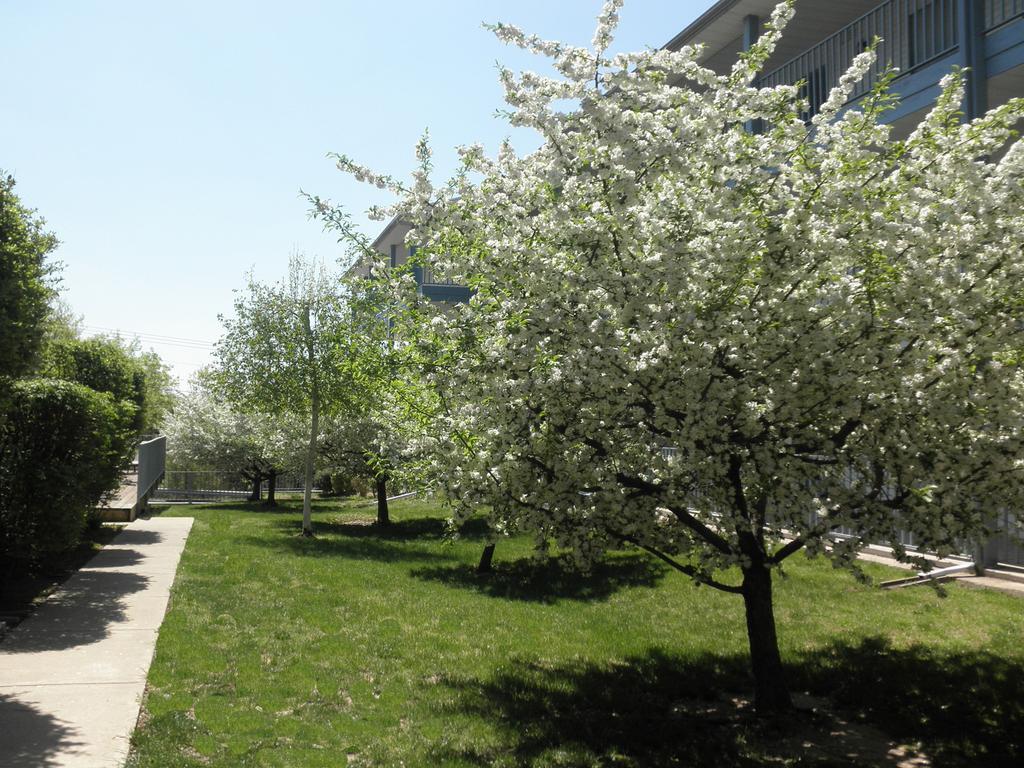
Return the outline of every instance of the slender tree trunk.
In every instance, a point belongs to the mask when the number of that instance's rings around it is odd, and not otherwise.
[[[311,499],[319,426],[319,392],[314,387],[311,399],[311,427],[310,438],[305,465],[305,474],[302,531],[302,536],[313,536],[313,530],[311,516]]]
[[[376,478],[377,516],[377,524],[383,526],[389,525],[390,523],[387,495],[387,478],[385,473],[380,473]]]
[[[492,572],[492,562],[496,544],[490,543],[485,546],[483,551],[476,570],[477,573],[488,573]]]
[[[778,645],[772,601],[772,573],[763,563],[756,563],[743,571],[742,589],[746,612],[746,620],[753,672],[755,680],[755,707],[759,714],[773,714],[790,710],[792,706]]]
[[[271,471],[268,477],[268,488],[266,505],[270,507],[276,507],[276,497],[275,499],[277,472],[275,471]]]

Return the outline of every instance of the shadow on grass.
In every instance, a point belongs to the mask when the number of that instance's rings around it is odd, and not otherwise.
[[[837,707],[875,724],[901,741],[921,741],[937,766],[1024,766],[1024,664],[982,651],[946,652],[919,645],[896,649],[884,638],[867,638],[858,644],[838,643],[814,653],[805,654],[791,676],[794,684],[830,697]]]
[[[31,704],[5,694],[0,694],[0,742],[3,746],[0,760],[5,768],[45,768],[49,766],[66,765],[61,752],[81,746],[82,742],[73,728]]]
[[[391,524],[380,526],[374,522],[372,510],[367,510],[367,518],[359,520],[343,519],[331,521],[317,521],[314,525],[315,530],[320,533],[363,539],[371,538],[390,541],[429,540],[439,540],[447,538],[449,531],[447,519],[439,517],[413,517],[405,519],[392,520]],[[489,534],[486,519],[474,518],[463,524],[458,533],[460,539],[474,540],[487,538]]]
[[[454,587],[468,589],[496,598],[553,603],[566,599],[592,601],[605,600],[623,587],[655,587],[668,571],[667,566],[644,555],[627,555],[607,559],[596,564],[589,574],[581,573],[567,557],[553,557],[540,561],[528,557],[509,562],[495,563],[492,573],[478,574],[474,567],[463,564],[417,569],[410,574],[424,580],[435,581]]]
[[[301,526],[294,521],[281,521],[274,522],[274,527],[279,529],[279,534],[271,537],[263,536],[245,536],[246,543],[285,551],[300,556],[318,556],[341,557],[353,560],[377,560],[387,562],[410,562],[414,563],[439,562],[449,562],[457,558],[455,553],[438,547],[436,542],[426,538],[421,547],[409,540],[416,537],[395,535],[387,538],[371,534],[359,535],[337,534],[336,529],[321,523],[314,523],[315,537],[304,537],[300,535]],[[372,528],[375,526],[352,526],[358,528]]]
[[[302,503],[301,499],[296,502],[295,500],[280,500],[273,506],[269,505],[264,501],[220,501],[216,500],[202,501],[197,501],[194,506],[199,507],[209,507],[221,511],[235,511],[253,513],[294,514],[302,511]],[[325,503],[314,501],[312,507],[313,512],[322,512],[335,509],[334,505],[329,505]],[[190,506],[186,504],[177,504],[178,509],[187,510]]]
[[[831,696],[827,707],[801,711],[782,720],[755,717],[746,699],[752,686],[746,656],[679,658],[656,651],[615,664],[512,662],[487,679],[451,676],[442,681],[451,694],[443,708],[455,719],[485,720],[491,735],[482,737],[478,729],[465,728],[434,752],[435,762],[462,760],[472,765],[561,766],[759,766],[763,765],[840,766],[893,765],[916,755],[914,748],[895,753],[896,744],[917,744],[937,768],[952,766],[1018,766],[1024,764],[1024,701],[1021,696],[1024,673],[1022,665],[982,653],[940,654],[921,647],[897,650],[874,638],[855,645],[842,643],[809,653],[791,671],[792,680],[816,696]]]

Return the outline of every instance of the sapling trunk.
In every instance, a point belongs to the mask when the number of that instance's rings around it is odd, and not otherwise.
[[[496,544],[490,543],[485,546],[477,567],[477,573],[490,573],[492,570],[492,562]]]
[[[390,522],[387,495],[387,477],[383,473],[377,476],[376,481],[377,515],[377,525],[387,526]]]
[[[312,537],[313,533],[311,514],[311,499],[319,426],[319,398],[317,392],[314,388],[311,399],[311,429],[308,449],[306,457],[305,470],[302,530],[302,535]]]

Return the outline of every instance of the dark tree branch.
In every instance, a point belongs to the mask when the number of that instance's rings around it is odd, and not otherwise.
[[[679,522],[704,541],[725,554],[733,555],[734,551],[726,539],[715,532],[687,511],[668,504],[663,506],[674,514]],[[616,480],[622,485],[642,492],[642,495],[655,498],[662,498],[665,494],[664,489],[660,486],[645,480],[621,473],[616,474]]]
[[[631,538],[623,537],[622,540],[633,545],[664,562],[673,568],[699,582],[724,592],[735,594],[742,594],[742,587],[725,584],[716,580],[706,573],[692,566],[680,563],[664,553],[652,547],[643,544]]]

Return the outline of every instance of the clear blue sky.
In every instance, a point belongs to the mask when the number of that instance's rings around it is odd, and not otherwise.
[[[156,350],[183,379],[209,359],[204,344],[162,343],[156,336],[210,343],[221,333],[217,313],[231,313],[232,295],[251,268],[262,281],[281,277],[292,249],[335,261],[343,252],[308,216],[299,189],[328,197],[358,214],[371,235],[376,225],[360,216],[371,202],[388,202],[335,170],[325,153],[344,152],[377,169],[404,177],[412,168],[412,144],[429,127],[440,175],[452,167],[453,147],[478,141],[493,149],[511,131],[494,113],[502,104],[494,68],[496,60],[515,69],[542,69],[542,62],[499,44],[480,22],[512,22],[543,36],[587,45],[601,0],[488,0],[267,2],[96,0],[0,0],[0,71],[5,72],[3,109],[0,113],[0,168],[15,175],[23,202],[38,209],[63,242],[55,258],[63,263],[63,297],[84,320],[87,332],[116,328]],[[661,46],[711,4],[711,0],[626,0],[616,50]]]

